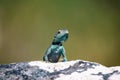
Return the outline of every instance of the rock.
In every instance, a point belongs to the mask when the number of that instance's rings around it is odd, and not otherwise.
[[[48,63],[41,61],[24,62],[19,63],[3,64],[0,65],[0,80],[120,80],[120,66],[112,67],[107,67],[97,63],[93,62],[86,61],[80,60],[76,60],[72,61],[64,62],[52,63]]]

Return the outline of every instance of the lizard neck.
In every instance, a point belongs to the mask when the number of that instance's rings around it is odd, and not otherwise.
[[[60,42],[52,42],[52,45],[57,45],[62,46],[62,43]]]

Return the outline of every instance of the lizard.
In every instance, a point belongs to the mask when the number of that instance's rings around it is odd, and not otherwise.
[[[54,63],[58,62],[61,56],[62,56],[63,60],[61,61],[66,62],[67,61],[66,52],[64,47],[63,44],[68,38],[69,33],[67,29],[61,29],[63,30],[58,30],[58,31],[54,36],[54,38],[51,45],[50,46],[46,51],[44,56],[43,57],[43,61],[51,62]]]

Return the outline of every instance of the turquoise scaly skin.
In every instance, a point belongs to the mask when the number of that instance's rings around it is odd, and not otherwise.
[[[43,61],[47,61],[50,62],[55,63],[59,61],[61,54],[63,58],[63,62],[67,61],[67,59],[65,49],[63,45],[63,44],[68,38],[68,34],[69,34],[68,30],[64,29],[62,30],[58,30],[58,31],[55,35],[51,45],[50,46],[47,50],[44,56],[43,57]]]

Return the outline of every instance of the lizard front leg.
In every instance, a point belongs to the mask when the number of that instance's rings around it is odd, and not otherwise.
[[[63,62],[66,62],[67,60],[65,48],[62,46],[62,52]]]
[[[43,61],[47,61],[48,63],[48,56],[51,52],[51,47],[49,47],[46,52],[43,58]]]

